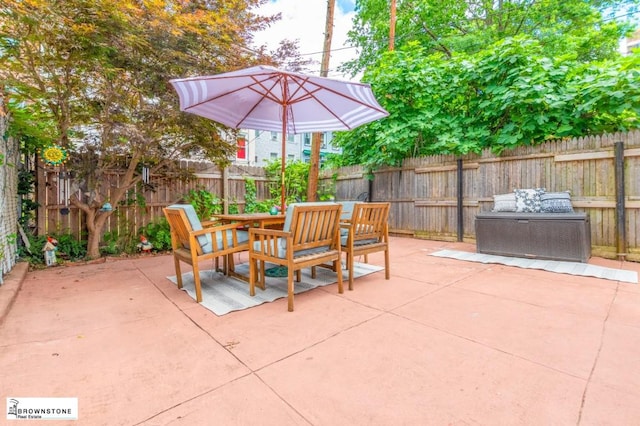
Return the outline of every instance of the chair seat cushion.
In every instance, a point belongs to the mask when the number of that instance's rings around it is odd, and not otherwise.
[[[354,246],[359,246],[377,243],[380,241],[376,238],[371,239],[357,240],[354,242]],[[348,239],[348,235],[346,236],[341,236],[341,246],[345,247],[347,244]]]
[[[358,201],[337,201],[338,204],[342,205],[341,218],[341,220],[351,220],[353,212],[355,205]]]
[[[178,204],[169,206],[169,208],[179,208],[183,210],[191,226],[193,231],[199,231],[203,229],[202,225],[198,217],[194,207],[190,204]],[[215,232],[216,246],[220,250],[223,246],[223,242],[226,240],[228,247],[234,247],[233,242],[233,231],[229,230],[225,230],[224,232],[220,231]],[[211,233],[200,235],[196,237],[203,253],[207,254],[212,253],[214,247]],[[248,231],[236,231],[238,245],[239,244],[245,243],[249,240]]]
[[[198,231],[203,229],[202,225],[193,205],[189,204],[174,204],[176,205],[171,205],[167,208],[176,209],[182,209],[184,212],[190,224],[193,231]],[[211,235],[199,235],[197,239],[204,253],[210,253],[212,249]]]
[[[302,256],[316,254],[328,251],[330,248],[330,246],[323,246],[304,250],[301,250],[294,252],[294,258]],[[286,240],[282,238],[277,238],[276,242],[277,246],[277,250],[270,250],[272,253],[275,252],[277,253],[277,257],[282,259],[286,259],[287,254],[286,249]],[[261,242],[254,242],[253,251],[261,251]]]

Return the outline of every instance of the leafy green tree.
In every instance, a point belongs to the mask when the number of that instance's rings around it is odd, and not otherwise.
[[[176,95],[168,83],[171,78],[222,72],[260,62],[273,62],[269,56],[262,57],[249,49],[253,32],[265,28],[274,18],[256,16],[251,10],[266,0],[227,0],[219,2],[184,1],[88,0],[4,0],[0,8],[0,87],[7,91],[15,105],[31,105],[49,126],[49,138],[70,151],[72,161],[67,165],[81,181],[81,198],[73,196],[70,201],[85,213],[88,235],[88,256],[99,256],[98,246],[104,225],[111,212],[99,211],[105,200],[116,206],[141,179],[140,164],[150,165],[152,173],[168,173],[175,158],[198,156],[224,163],[235,150],[234,144],[222,138],[219,125],[211,121],[180,112]],[[105,176],[109,170],[124,165],[127,171],[114,186]]]
[[[372,82],[381,103],[390,113],[390,117],[335,136],[335,143],[346,152],[335,164],[340,165],[363,164],[372,169],[385,165],[398,165],[407,157],[438,154],[464,154],[488,148],[497,153],[520,145],[540,143],[550,139],[579,136],[591,133],[622,131],[640,127],[640,54],[583,65],[568,55],[557,58],[545,57],[539,41],[523,37],[515,37],[501,41],[474,55],[454,55],[450,57],[440,53],[429,55],[419,43],[409,43],[399,50],[385,53],[376,67],[372,67],[365,76]]]
[[[547,56],[554,57],[563,55],[567,52],[575,53],[579,62],[615,57],[617,53],[619,39],[634,27],[631,19],[638,8],[639,0],[556,0],[534,1],[505,0],[497,2],[486,0],[453,0],[442,2],[411,0],[397,0],[394,46],[401,48],[409,43],[417,43],[429,53],[438,52],[450,57],[457,53],[473,54],[502,39],[518,36],[528,36],[540,41]],[[388,0],[357,0],[353,29],[349,33],[349,42],[360,49],[361,55],[344,66],[345,70],[356,73],[375,63],[381,54],[388,49],[390,9]]]
[[[631,19],[638,11],[639,0],[547,0],[542,2],[453,0],[449,2],[397,0],[395,51],[388,52],[390,10],[388,2],[383,0],[357,0],[354,24],[349,40],[361,49],[361,56],[342,67],[355,73],[366,69],[363,80],[371,83],[381,103],[391,114],[388,118],[337,135],[335,141],[347,154],[332,160],[333,165],[363,164],[372,169],[384,165],[399,165],[406,157],[437,154],[464,154],[488,148],[498,152],[520,145],[538,143],[550,139],[610,131],[626,130],[638,127],[638,54],[622,59],[618,51],[618,40],[634,28]]]

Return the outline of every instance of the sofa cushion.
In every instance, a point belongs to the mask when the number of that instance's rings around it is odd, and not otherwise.
[[[514,190],[516,201],[516,212],[532,212],[537,213],[541,212],[541,197],[545,190],[544,188],[534,188],[532,189],[516,189]]]
[[[574,212],[571,201],[569,191],[565,191],[563,192],[551,192],[545,193],[541,195],[541,208],[542,212],[551,213],[570,213]]]
[[[497,212],[516,212],[516,196],[513,192],[511,193],[494,195],[494,207],[492,211]]]

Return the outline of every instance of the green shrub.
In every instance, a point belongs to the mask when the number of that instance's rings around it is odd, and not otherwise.
[[[87,242],[84,240],[79,242],[76,237],[71,234],[64,234],[59,236],[55,237],[58,241],[57,252],[58,257],[66,258],[69,260],[80,260],[86,257],[87,251]]]
[[[139,229],[139,235],[144,235],[153,246],[153,251],[166,251],[171,249],[171,240],[170,227],[165,217],[160,217],[160,218]]]
[[[102,255],[113,255],[120,254],[122,251],[120,247],[118,233],[114,231],[110,231],[105,233],[103,237],[104,243],[106,244],[100,247],[100,251]]]
[[[199,218],[202,220],[209,220],[213,215],[222,213],[222,204],[220,199],[204,188],[190,190],[184,198],[185,201],[193,205]]]
[[[56,258],[59,263],[66,260],[73,261],[83,260],[86,256],[87,250],[86,241],[78,241],[76,237],[71,234],[64,234],[60,235],[51,235],[52,238],[58,241],[56,252]],[[39,267],[44,265],[44,254],[43,249],[47,241],[47,235],[42,235],[36,236],[28,233],[27,236],[29,243],[29,248],[23,245],[19,245],[18,250],[18,256],[29,263],[33,267]]]

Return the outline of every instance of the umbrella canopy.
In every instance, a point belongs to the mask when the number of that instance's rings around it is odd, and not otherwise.
[[[369,85],[361,83],[338,80],[280,70],[270,66],[257,66],[222,74],[169,80],[179,95],[181,110],[208,118],[234,129],[251,129],[282,132],[282,189],[281,202],[283,209],[285,204],[284,178],[286,138],[287,134],[348,130],[389,115],[377,102]]]

